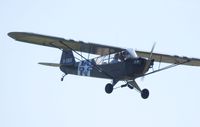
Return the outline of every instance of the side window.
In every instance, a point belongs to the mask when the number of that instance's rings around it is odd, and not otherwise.
[[[110,62],[113,63],[118,63],[119,61],[119,54],[117,54],[119,53],[115,54],[112,61]]]

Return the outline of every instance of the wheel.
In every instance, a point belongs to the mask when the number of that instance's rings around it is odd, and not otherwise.
[[[149,96],[149,90],[147,89],[143,89],[141,92],[141,96],[143,99],[147,99]]]
[[[105,92],[108,94],[112,93],[113,89],[113,85],[109,83],[105,86]]]

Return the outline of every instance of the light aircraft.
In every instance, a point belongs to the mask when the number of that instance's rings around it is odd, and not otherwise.
[[[120,86],[121,88],[125,87],[129,87],[131,89],[136,89],[141,95],[142,99],[147,99],[149,96],[149,89],[141,89],[136,82],[135,79],[149,75],[158,72],[180,65],[200,66],[200,59],[194,58],[184,57],[175,55],[171,55],[156,53],[153,52],[155,44],[153,46],[150,52],[143,51],[137,50],[127,49],[119,47],[110,46],[92,43],[87,43],[82,41],[78,41],[56,37],[49,36],[32,33],[22,32],[11,32],[7,35],[16,40],[29,43],[34,44],[56,48],[62,50],[62,54],[61,56],[60,63],[38,63],[43,65],[55,67],[59,67],[64,74],[60,81],[62,81],[67,74],[71,74],[75,75],[111,79],[111,83],[106,84],[105,88],[105,92],[109,94],[113,92],[114,87],[120,80],[125,82]],[[162,62],[171,64],[161,68],[156,69],[158,70],[153,70],[149,72],[149,68],[153,68],[154,62],[162,63]],[[88,53],[88,58],[84,57],[81,53]],[[90,54],[96,56],[96,57],[89,59]],[[81,57],[79,60],[75,55]]]

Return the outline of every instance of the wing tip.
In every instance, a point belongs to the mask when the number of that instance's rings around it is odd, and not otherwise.
[[[7,35],[12,38],[15,38],[15,36],[17,32],[9,32]]]
[[[11,32],[7,33],[8,36],[16,40],[16,39],[22,35],[24,33],[22,32]]]

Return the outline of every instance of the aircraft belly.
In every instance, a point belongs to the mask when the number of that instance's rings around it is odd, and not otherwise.
[[[124,63],[117,63],[113,64],[108,64],[97,66],[103,70],[103,72],[99,72],[98,70],[94,69],[91,71],[91,76],[93,77],[106,78],[111,79],[113,77],[118,79],[122,79],[125,73],[124,69],[125,67]]]

